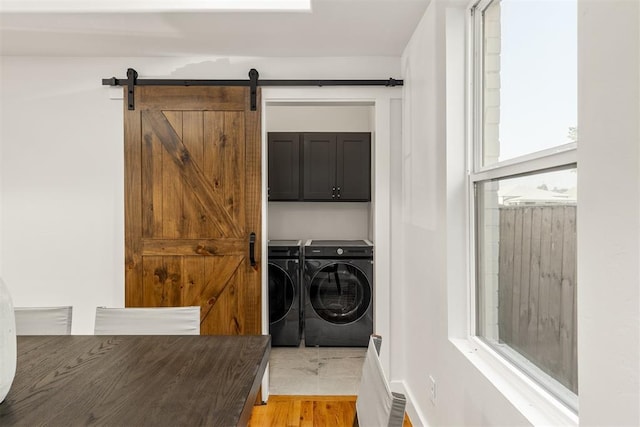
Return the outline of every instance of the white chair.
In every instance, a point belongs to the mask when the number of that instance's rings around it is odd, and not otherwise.
[[[97,307],[96,312],[94,331],[95,335],[200,335],[200,306],[191,307],[170,307],[148,308],[115,308]]]
[[[61,306],[57,307],[14,307],[16,326],[16,335],[68,335],[71,333],[72,319],[72,306]]]
[[[360,386],[356,402],[356,420],[354,424],[363,427],[399,427],[403,425],[406,402],[404,394],[392,392],[384,373],[379,357],[382,337],[375,335],[371,335],[363,366]]]

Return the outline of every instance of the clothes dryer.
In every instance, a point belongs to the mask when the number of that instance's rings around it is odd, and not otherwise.
[[[269,331],[272,338],[272,346],[298,346],[301,341],[302,326],[301,281],[301,262],[302,250],[301,241],[289,240],[269,240],[268,245],[268,280],[269,286],[268,290],[269,312]]]
[[[304,336],[306,346],[343,346],[366,347],[373,332],[373,244],[366,240],[309,240],[305,245],[303,274],[304,278],[305,308]]]

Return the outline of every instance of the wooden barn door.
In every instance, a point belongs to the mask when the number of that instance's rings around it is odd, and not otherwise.
[[[260,110],[249,111],[249,89],[244,87],[202,87],[136,86],[135,91],[135,111],[125,110],[125,302],[127,307],[201,306],[201,334],[261,334],[261,187]],[[255,233],[255,266],[250,261],[250,233]]]

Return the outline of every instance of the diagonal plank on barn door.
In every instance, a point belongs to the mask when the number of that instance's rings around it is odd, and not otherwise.
[[[223,234],[214,224],[207,220],[208,214],[192,191],[190,186],[183,180],[178,166],[164,148],[161,140],[146,121],[141,132],[145,135],[143,150],[142,184],[143,188],[142,194],[144,207],[143,236],[149,238],[179,239],[187,236],[186,231],[190,228],[190,223],[198,221],[198,227],[193,237],[219,237]],[[198,154],[197,146],[192,145],[193,136],[189,113],[183,118],[183,111],[165,111],[164,114],[176,134],[183,142],[194,159],[194,155]],[[199,145],[202,152],[202,140],[200,136]],[[198,125],[202,129],[202,121]]]
[[[240,274],[239,269],[245,256],[228,256],[222,257],[217,256],[197,257],[190,256],[184,258],[183,270],[186,275],[182,293],[182,300],[184,305],[201,305],[201,329],[205,334],[210,329],[220,333],[238,333],[235,326],[233,331],[222,330],[218,327],[224,323],[219,320],[226,317],[226,324],[240,325],[244,323],[238,310],[237,302],[230,303],[230,299],[237,293],[234,287],[236,277]],[[209,326],[214,325],[214,329]]]
[[[220,237],[219,230],[212,224],[208,213],[197,200],[196,196],[190,192],[184,192],[183,197],[182,226],[182,237],[187,238]],[[203,111],[186,111],[182,113],[183,117],[182,140],[184,145],[189,152],[193,161],[197,165],[203,170],[205,151]]]
[[[216,299],[210,309],[201,320],[201,333],[206,335],[211,334],[236,334],[241,335],[247,333],[254,333],[247,324],[242,308],[244,300],[241,291],[244,286],[245,274],[244,269],[238,268],[234,274],[230,276],[223,290],[218,294]]]
[[[164,149],[164,153],[169,155],[173,163],[177,166],[184,181],[189,185],[199,201],[206,210],[210,212],[210,219],[226,237],[240,237],[242,232],[233,218],[225,208],[223,199],[215,192],[199,167],[192,159],[190,154],[163,113],[159,111],[142,111],[143,128],[147,130],[143,136],[145,143],[150,144],[153,139],[152,133],[156,134]]]
[[[182,201],[184,189],[183,180],[174,178],[180,174],[180,172],[177,165],[173,161],[170,156],[165,154],[164,150],[162,150],[161,162],[162,166],[162,187],[163,191],[162,202],[162,236],[165,238],[178,238],[182,236],[182,221],[184,206]],[[180,139],[183,140],[182,131],[183,127],[182,122],[183,117],[182,112],[176,111],[165,111],[164,115]],[[162,145],[160,142],[160,149]]]
[[[223,232],[210,220],[211,213],[203,207],[195,193],[191,189],[190,185],[183,183],[180,170],[174,161],[172,156],[168,154],[164,155],[165,150],[157,137],[154,133],[152,137],[155,141],[162,156],[162,215],[158,216],[163,223],[163,237],[171,239],[198,238],[214,238],[223,237]],[[199,111],[162,111],[189,154],[190,159],[201,171],[205,171],[206,161],[208,157],[216,156],[209,149],[205,150],[205,146],[213,147],[213,152],[217,149],[213,140],[209,137],[205,138],[205,127],[215,127],[220,129],[220,134],[224,137],[224,122],[220,120],[215,122],[205,121],[205,112]],[[206,177],[214,191],[222,195],[217,187],[205,172]]]

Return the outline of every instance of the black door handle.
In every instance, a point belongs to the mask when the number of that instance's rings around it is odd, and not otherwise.
[[[251,267],[256,265],[255,256],[255,247],[256,233],[252,232],[249,237],[249,253]]]

